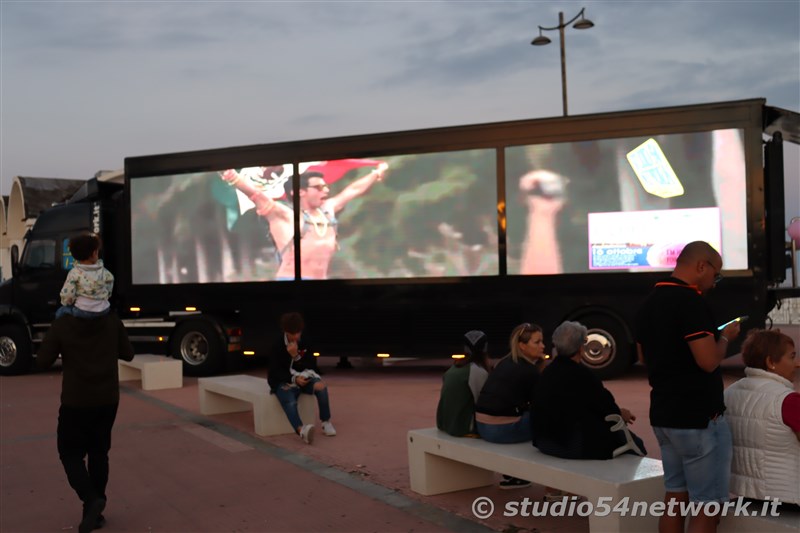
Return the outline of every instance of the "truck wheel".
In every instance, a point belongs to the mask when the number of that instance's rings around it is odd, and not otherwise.
[[[204,321],[190,321],[179,326],[173,336],[171,344],[171,355],[183,361],[184,374],[191,376],[205,376],[212,375],[218,371],[224,361],[223,342],[213,325]]]
[[[633,347],[628,341],[625,327],[616,319],[607,315],[599,314],[593,314],[577,319],[588,328],[587,343],[583,353],[583,364],[589,368],[601,379],[611,379],[623,375],[629,368],[633,360]]]
[[[33,361],[30,340],[24,327],[14,324],[0,325],[0,375],[14,375],[27,373],[31,370]]]

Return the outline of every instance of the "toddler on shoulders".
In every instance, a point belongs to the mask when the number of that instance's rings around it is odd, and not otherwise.
[[[81,318],[95,318],[108,314],[110,307],[109,299],[113,289],[114,277],[103,265],[103,261],[98,257],[102,245],[99,236],[92,233],[78,235],[70,239],[69,244],[70,251],[75,261],[60,292],[61,306],[56,312],[56,318],[68,314]]]

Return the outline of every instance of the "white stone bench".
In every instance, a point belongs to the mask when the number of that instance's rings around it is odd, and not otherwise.
[[[568,460],[542,454],[529,443],[509,444],[493,444],[480,439],[453,437],[434,428],[408,431],[409,467],[411,490],[423,495],[431,495],[491,485],[495,482],[495,472],[516,477],[586,497],[588,502],[597,505],[601,496],[611,509],[623,498],[628,498],[630,508],[636,502],[652,502],[663,501],[664,493],[662,464],[660,460],[624,455],[611,460]],[[612,512],[605,516],[589,515],[590,531],[595,532],[628,532],[657,531],[658,518],[650,516],[623,516]],[[639,511],[637,515],[647,514]]]
[[[270,393],[270,388],[266,379],[247,375],[231,375],[198,379],[200,410],[201,414],[208,415],[253,410],[255,434],[267,436],[291,433],[295,432],[276,396]],[[298,400],[298,412],[304,424],[313,422],[316,418],[315,406],[316,400],[315,395],[301,394]]]
[[[141,380],[143,390],[156,390],[182,387],[182,361],[168,357],[146,354],[134,355],[133,361],[118,360],[118,367],[119,381]]]

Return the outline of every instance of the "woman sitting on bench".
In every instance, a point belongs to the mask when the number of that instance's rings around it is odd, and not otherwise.
[[[479,434],[486,441],[503,444],[531,441],[530,412],[530,405],[544,359],[544,346],[542,328],[535,324],[524,323],[514,328],[510,340],[510,353],[500,360],[490,374],[480,393],[476,407],[476,426]],[[529,486],[531,482],[507,476],[500,484],[500,489],[521,488]]]
[[[587,328],[580,323],[567,321],[558,326],[553,333],[552,341],[556,354],[555,359],[543,372],[536,391],[531,415],[533,443],[542,453],[569,459],[610,459],[621,453],[646,454],[642,440],[628,430],[625,424],[634,422],[635,416],[626,409],[618,407],[612,395],[595,375],[580,362],[587,335]]]
[[[443,382],[436,414],[437,428],[453,436],[461,437],[466,436],[478,437],[475,427],[475,405],[481,390],[489,375],[488,346],[488,338],[484,332],[477,330],[473,330],[466,333],[463,338],[465,355],[462,359],[456,359],[452,367],[448,369],[443,377]]]

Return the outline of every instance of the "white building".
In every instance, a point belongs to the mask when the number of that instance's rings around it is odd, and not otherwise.
[[[56,204],[66,201],[84,184],[86,180],[14,176],[10,196],[1,198],[0,207],[0,281],[11,276],[11,249],[15,246],[22,252],[26,232],[33,226],[40,212]],[[117,171],[100,171],[95,175],[100,181],[123,182],[123,171]]]

